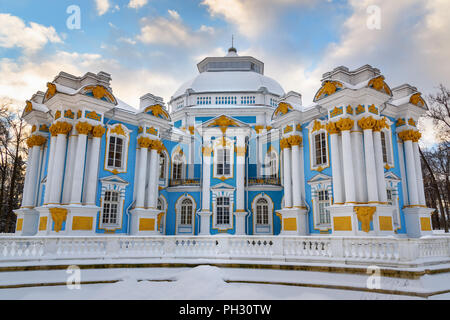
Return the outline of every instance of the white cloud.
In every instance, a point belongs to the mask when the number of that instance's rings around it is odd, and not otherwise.
[[[103,15],[104,14],[108,11],[110,7],[110,3],[109,0],[95,0],[97,12],[99,16]]]
[[[284,8],[289,5],[295,5],[295,6],[315,3],[319,0],[279,0],[275,1],[271,0],[203,0],[200,4],[207,6],[209,12],[212,17],[221,16],[227,21],[237,26],[240,33],[248,37],[253,37],[261,35],[262,31],[269,29],[269,27],[273,25],[277,18],[277,14]]]
[[[158,44],[174,46],[194,46],[200,43],[207,44],[210,38],[209,36],[214,33],[214,28],[202,25],[199,30],[193,30],[184,24],[181,18],[177,12],[172,10],[168,10],[169,18],[159,17],[152,19],[145,18],[141,19],[141,33],[135,38],[145,44]]]
[[[129,8],[132,8],[137,9],[141,7],[142,7],[147,4],[148,0],[130,0],[129,4],[128,5]]]
[[[18,17],[7,14],[0,14],[0,47],[11,48],[18,47],[23,49],[27,53],[33,53],[43,48],[48,42],[55,43],[62,43],[62,41],[52,26],[48,27],[32,22],[31,21],[27,27],[23,20]]]

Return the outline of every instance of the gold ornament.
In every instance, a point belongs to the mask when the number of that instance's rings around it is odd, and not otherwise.
[[[360,127],[364,130],[373,129],[376,124],[376,120],[372,117],[371,116],[367,117],[364,117],[362,118],[357,122]]]
[[[336,123],[332,122],[328,122],[330,123],[327,123],[326,128],[327,132],[331,135],[332,134],[338,134],[340,132],[338,126],[337,128]]]
[[[106,130],[102,125],[98,125],[93,127],[92,132],[93,136],[97,138],[101,138],[105,132]]]
[[[139,146],[142,148],[149,148],[152,144],[152,140],[150,138],[144,137],[140,137],[137,142],[138,142]]]
[[[355,207],[354,210],[356,213],[358,219],[361,223],[361,230],[365,232],[369,232],[370,230],[370,223],[376,210],[376,207]]]
[[[353,120],[349,118],[342,118],[336,122],[336,126],[342,131],[346,131],[351,130],[354,124],[354,120]]]
[[[75,127],[78,133],[78,134],[87,135],[91,132],[92,128],[92,125],[87,122],[83,122],[79,121],[76,125]]]
[[[55,232],[59,232],[62,228],[62,225],[65,220],[66,222],[67,214],[67,209],[59,208],[50,208],[49,210],[51,214],[52,218],[52,219],[54,222],[54,230]]]
[[[302,137],[301,137],[297,135],[294,135],[287,138],[290,145],[291,146],[300,146],[302,142]]]

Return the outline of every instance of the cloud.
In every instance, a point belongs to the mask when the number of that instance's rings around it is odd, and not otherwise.
[[[193,30],[189,27],[185,25],[177,11],[172,10],[168,10],[169,18],[159,17],[153,19],[145,18],[141,19],[141,33],[135,38],[145,44],[159,44],[163,45],[187,47],[197,45],[201,43],[205,44],[209,42],[211,34],[214,34],[214,28],[202,25],[199,30]]]
[[[95,72],[104,71],[110,73],[112,78],[112,87],[115,95],[120,99],[138,108],[139,104],[139,97],[148,92],[161,96],[168,100],[179,84],[176,78],[164,72],[155,71],[144,68],[131,69],[123,66],[115,59],[106,59],[99,54],[80,53],[74,52],[58,51],[54,54],[44,57],[38,60],[24,56],[16,60],[4,58],[0,60],[0,95],[0,99],[10,99],[16,102],[20,101],[23,107],[26,100],[30,98],[38,90],[45,91],[47,82],[52,81],[59,72],[64,71],[77,76],[81,76],[88,72]]]
[[[240,33],[248,37],[260,36],[262,32],[266,30],[276,22],[277,16],[280,12],[282,10],[291,5],[299,6],[318,2],[318,0],[279,0],[275,1],[271,0],[203,0],[201,4],[208,7],[207,8],[212,17],[221,17],[230,23],[237,26]]]
[[[142,7],[147,4],[148,0],[130,0],[129,4],[128,2],[128,6],[129,8],[140,9],[138,8]]]
[[[104,14],[108,11],[110,7],[110,3],[109,0],[95,0],[97,12],[99,16],[103,15]]]
[[[0,46],[6,48],[11,48],[18,47],[23,49],[27,53],[33,53],[43,48],[48,42],[55,43],[61,43],[63,42],[52,26],[48,27],[32,22],[30,22],[28,27],[23,20],[18,17],[7,14],[0,14]]]

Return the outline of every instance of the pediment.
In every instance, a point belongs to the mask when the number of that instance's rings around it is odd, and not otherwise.
[[[385,179],[387,179],[399,181],[401,180],[400,177],[399,177],[392,172],[390,171],[389,171],[385,173]]]
[[[226,183],[222,182],[223,183],[219,183],[211,187],[211,190],[228,190],[232,191],[232,190],[234,191],[235,189],[236,188]]]
[[[207,121],[202,124],[202,127],[207,128],[215,127],[219,128],[238,127],[243,127],[247,128],[251,127],[247,124],[241,121],[229,116],[225,115],[221,115],[219,116],[214,118]]]
[[[313,178],[308,181],[308,185],[309,184],[319,183],[325,181],[329,181],[333,178],[332,177],[325,174],[320,173],[316,175]]]
[[[101,182],[104,183],[112,183],[117,184],[128,185],[129,183],[129,182],[116,175],[112,175],[100,179]]]

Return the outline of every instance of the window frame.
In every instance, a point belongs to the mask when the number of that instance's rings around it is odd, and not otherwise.
[[[308,132],[310,164],[310,169],[313,171],[317,171],[321,172],[325,169],[330,167],[330,154],[329,139],[329,135],[325,128],[326,121],[315,119],[309,123],[308,127]],[[316,140],[316,136],[321,135],[323,134],[324,139],[320,139],[321,142],[325,142],[323,146],[321,146],[323,151],[321,154],[321,158],[325,157],[326,162],[318,163],[317,160],[317,156],[316,149],[317,151]]]
[[[104,166],[104,170],[111,172],[115,174],[120,173],[127,173],[128,156],[128,152],[130,139],[130,131],[124,124],[120,123],[115,124],[108,127],[106,135],[106,140]],[[111,145],[111,138],[117,139],[118,138],[122,140],[121,167],[111,166],[109,165],[110,157],[109,157]],[[114,162],[116,160],[114,157]],[[113,153],[116,154],[116,152]]]
[[[189,194],[183,194],[183,195],[179,197],[175,204],[176,224],[176,234],[191,234],[191,235],[195,234],[195,217],[196,209],[197,205],[194,198]],[[183,208],[183,202],[187,200],[191,201],[191,211],[192,209],[191,216],[191,224],[182,224],[181,217],[182,212]]]

